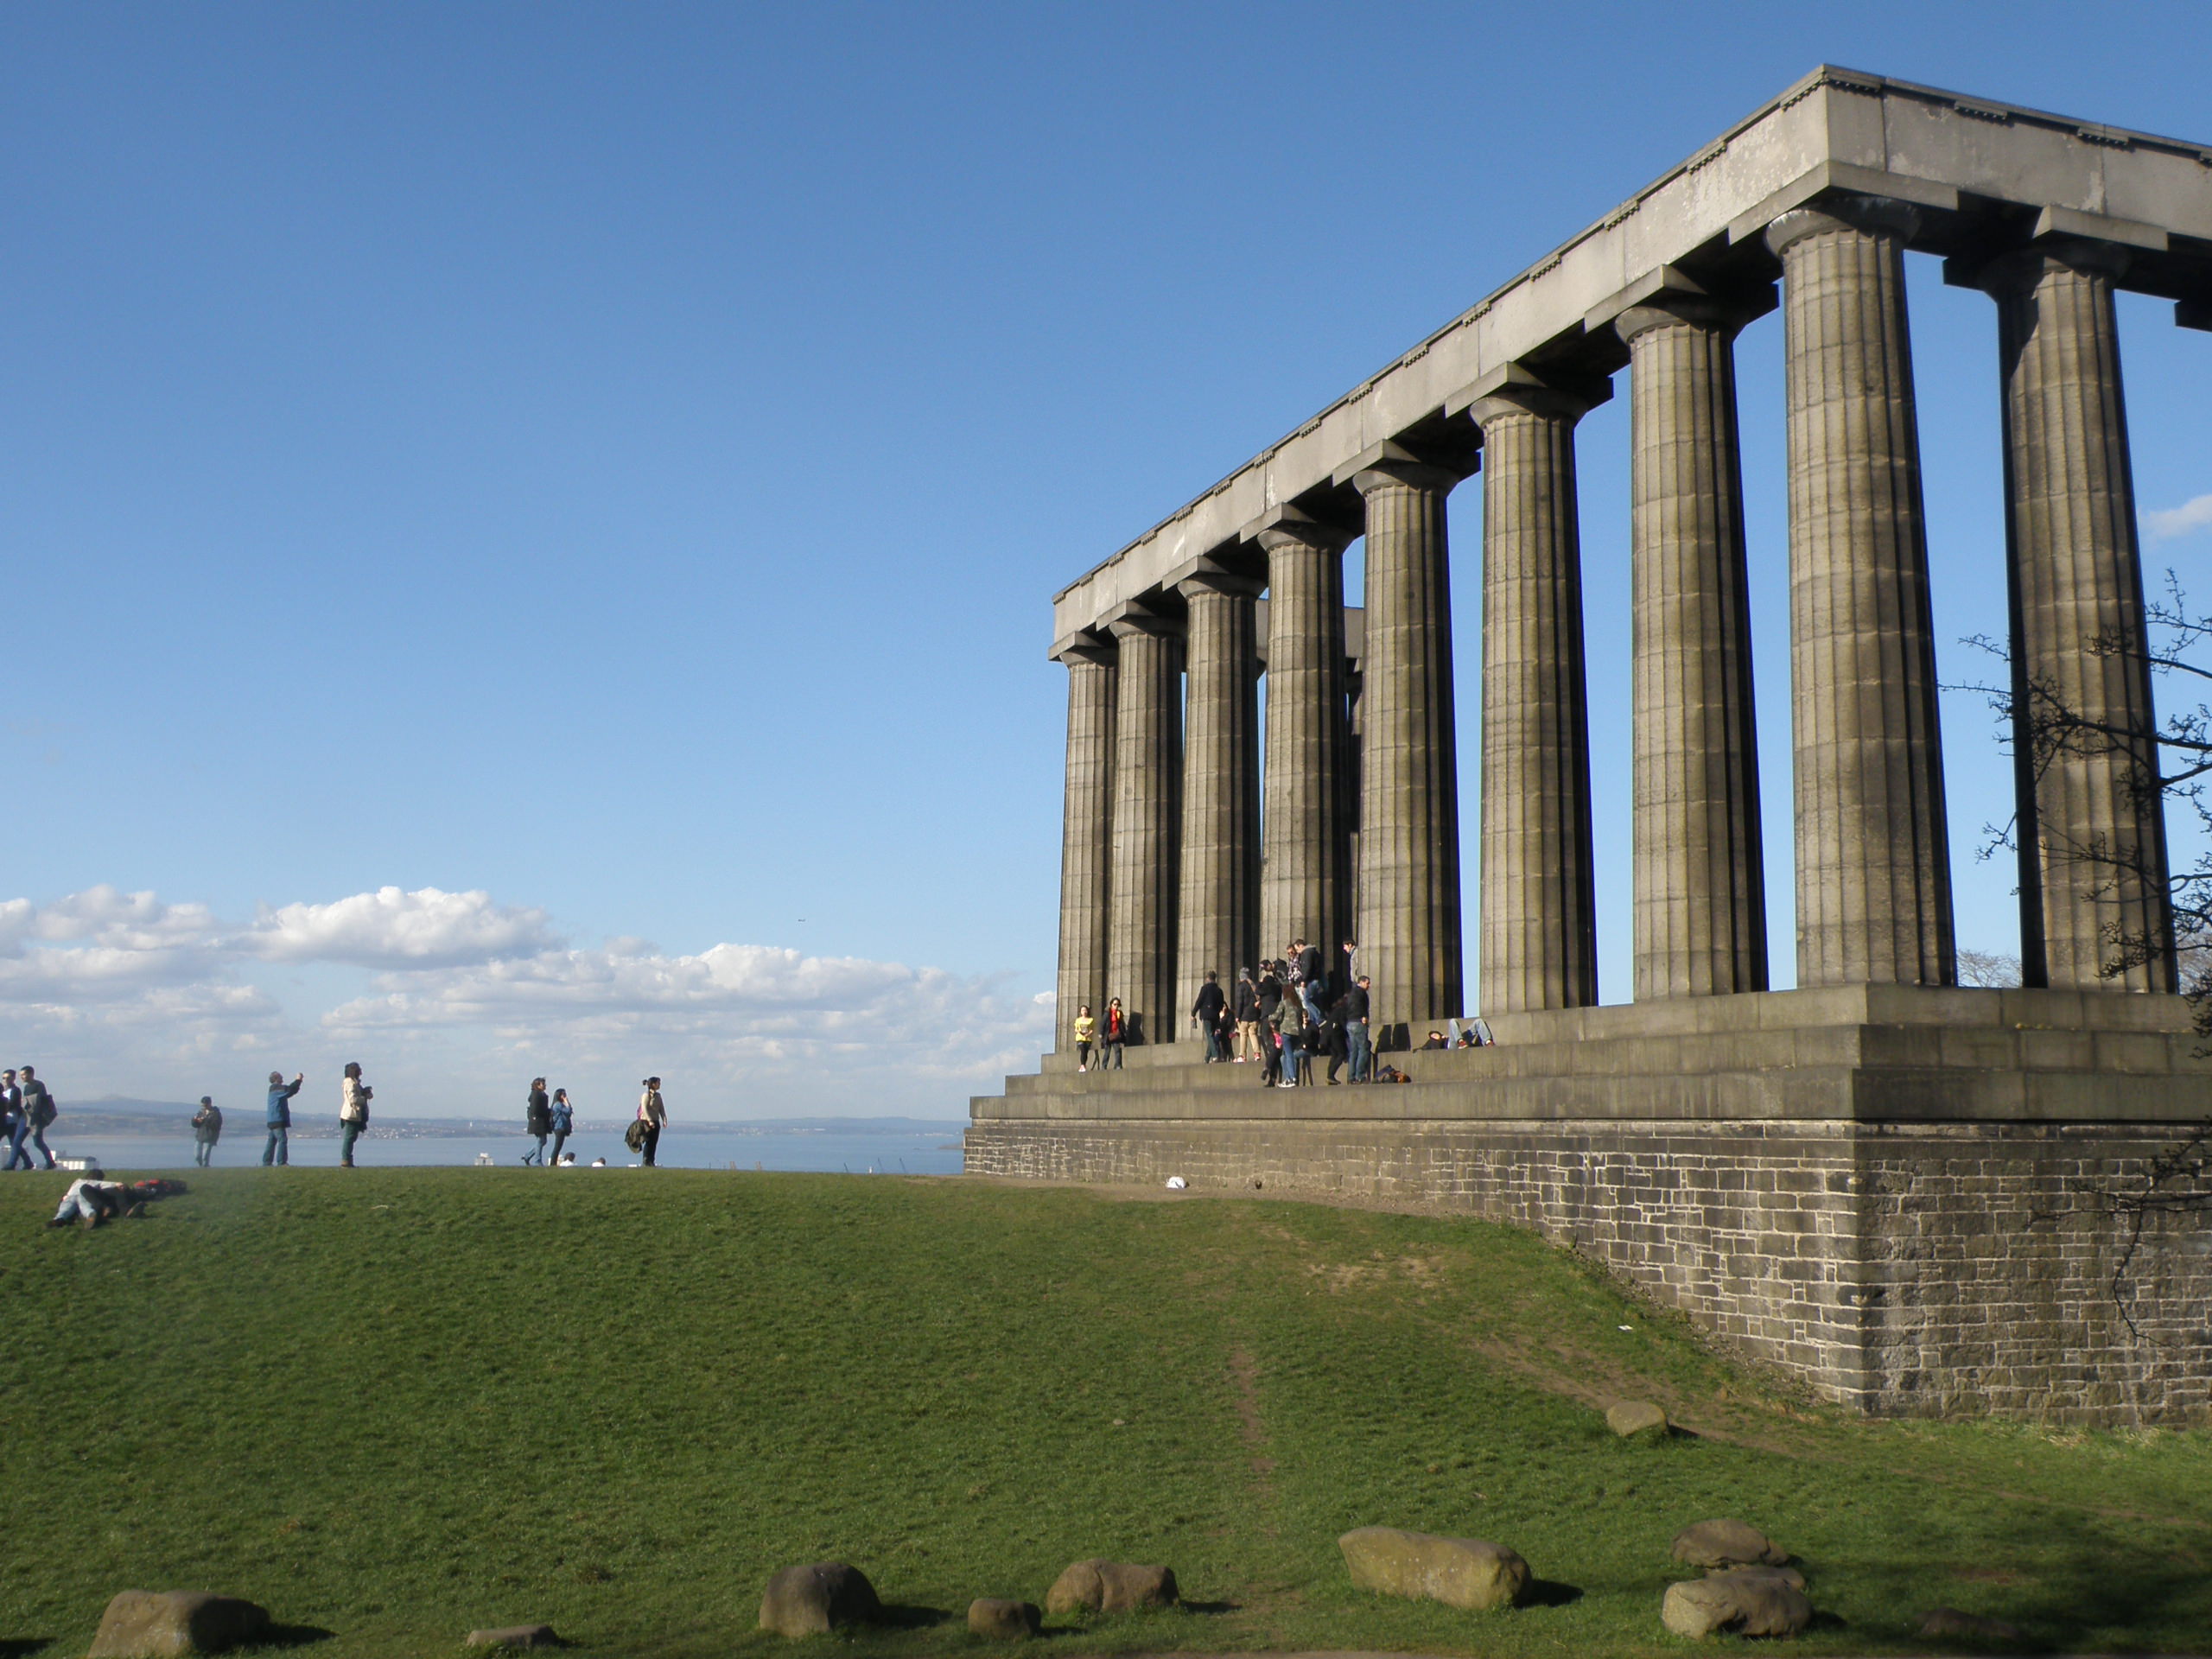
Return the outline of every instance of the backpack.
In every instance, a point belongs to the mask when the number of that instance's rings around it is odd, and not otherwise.
[[[41,1085],[37,1095],[29,1104],[29,1109],[30,1124],[37,1129],[51,1125],[55,1120],[58,1109],[51,1094]]]

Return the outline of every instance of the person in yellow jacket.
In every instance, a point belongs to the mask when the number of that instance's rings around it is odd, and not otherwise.
[[[1096,1039],[1096,1022],[1088,1005],[1081,1005],[1074,1023],[1073,1033],[1079,1062],[1078,1071],[1083,1072],[1089,1071],[1090,1057]]]

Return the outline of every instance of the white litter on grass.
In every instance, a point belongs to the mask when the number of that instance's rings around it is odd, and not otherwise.
[[[1622,1332],[1633,1332],[1634,1326],[1628,1325],[1618,1325],[1616,1329]]]
[[[1179,1175],[1171,1177],[1166,1179],[1166,1185],[1169,1190],[1181,1191],[1188,1188],[1185,1179]]]

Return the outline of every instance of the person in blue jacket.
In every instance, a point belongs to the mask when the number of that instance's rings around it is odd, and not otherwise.
[[[289,1131],[291,1122],[289,1103],[301,1089],[304,1075],[296,1076],[289,1085],[284,1083],[279,1071],[270,1073],[266,1118],[267,1140],[262,1161],[264,1166],[289,1165]]]
[[[551,1161],[557,1165],[564,1142],[573,1131],[573,1108],[564,1089],[555,1090],[550,1103],[550,1119],[553,1138],[551,1150]]]

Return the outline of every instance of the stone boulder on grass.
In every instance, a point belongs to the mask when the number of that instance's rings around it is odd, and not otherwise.
[[[1662,1600],[1662,1620],[1670,1632],[1695,1639],[1725,1632],[1750,1637],[1795,1636],[1809,1625],[1813,1612],[1802,1575],[1784,1567],[1740,1567],[1712,1573],[1703,1579],[1678,1583],[1669,1587]]]
[[[218,1653],[260,1641],[271,1622],[265,1608],[241,1599],[203,1592],[126,1591],[117,1593],[107,1605],[86,1659],[169,1659],[173,1656]]]
[[[1748,1524],[1732,1519],[1718,1519],[1697,1522],[1679,1531],[1672,1541],[1671,1552],[1674,1560],[1695,1567],[1718,1568],[1751,1565],[1782,1566],[1790,1559],[1789,1554]]]
[[[1046,1594],[1046,1611],[1055,1616],[1082,1611],[1109,1613],[1175,1605],[1179,1597],[1174,1573],[1168,1567],[1118,1563],[1096,1558],[1071,1564],[1057,1579]]]
[[[968,1611],[968,1628],[972,1635],[994,1639],[1025,1639],[1039,1633],[1042,1619],[1036,1605],[1008,1599],[982,1598],[973,1600]]]
[[[833,1630],[875,1621],[881,1607],[871,1584],[858,1569],[846,1563],[831,1562],[792,1567],[779,1571],[770,1580],[761,1604],[758,1627],[791,1637],[830,1633]]]
[[[1345,1533],[1338,1541],[1355,1586],[1384,1594],[1437,1600],[1465,1610],[1484,1611],[1516,1605],[1526,1598],[1532,1578],[1526,1562],[1511,1548],[1483,1541],[1446,1537],[1383,1527],[1368,1527]]]
[[[1627,1438],[1644,1433],[1658,1439],[1669,1433],[1670,1426],[1665,1410],[1656,1404],[1649,1402],[1620,1402],[1609,1408],[1605,1414],[1606,1424],[1618,1437]]]
[[[538,1624],[471,1630],[464,1639],[464,1646],[512,1649],[556,1649],[566,1646],[550,1624]]]

